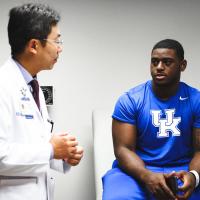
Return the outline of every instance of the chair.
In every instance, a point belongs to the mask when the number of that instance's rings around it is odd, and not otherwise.
[[[102,200],[102,181],[101,179],[104,174],[110,169],[111,169],[112,163],[115,158],[113,148],[112,138],[111,127],[112,120],[111,115],[112,115],[112,111],[106,110],[94,110],[92,114],[93,135],[94,153],[94,162],[95,182],[96,196],[96,200]]]

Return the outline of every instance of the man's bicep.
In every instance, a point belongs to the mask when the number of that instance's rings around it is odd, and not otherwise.
[[[115,119],[113,119],[112,126],[112,130],[113,142],[115,150],[118,148],[122,147],[126,147],[132,150],[135,148],[136,144],[136,134],[137,136],[136,126],[131,124],[122,122]]]

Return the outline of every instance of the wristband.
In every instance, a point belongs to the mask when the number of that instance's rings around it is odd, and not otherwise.
[[[199,185],[199,174],[196,172],[198,171],[192,170],[188,172],[192,173],[194,176],[196,181],[195,188]]]

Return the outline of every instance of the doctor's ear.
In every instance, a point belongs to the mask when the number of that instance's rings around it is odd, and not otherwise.
[[[181,71],[184,71],[185,70],[187,65],[187,61],[185,60],[184,59],[181,63],[180,67]]]
[[[37,46],[34,42],[32,45],[32,48],[36,49],[37,47]]]
[[[30,53],[35,54],[37,54],[38,42],[39,41],[35,39],[31,39],[28,44],[28,48]]]

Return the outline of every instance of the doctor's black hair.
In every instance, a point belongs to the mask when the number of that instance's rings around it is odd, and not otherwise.
[[[8,31],[8,35],[9,43],[11,47],[11,54],[13,57],[18,54],[22,53],[28,41],[32,39],[38,39],[42,41],[42,40],[47,38],[47,37],[51,31],[52,26],[55,26],[60,20],[60,16],[58,12],[51,8],[47,5],[38,3],[28,3],[21,6],[19,6],[15,7],[10,10],[9,14]],[[43,45],[45,45],[45,42],[43,41]]]
[[[152,50],[153,53],[153,50],[160,48],[166,48],[175,50],[176,53],[178,58],[180,59],[178,60],[183,60],[184,58],[184,51],[183,47],[181,43],[173,39],[166,39],[162,40],[155,44]]]

